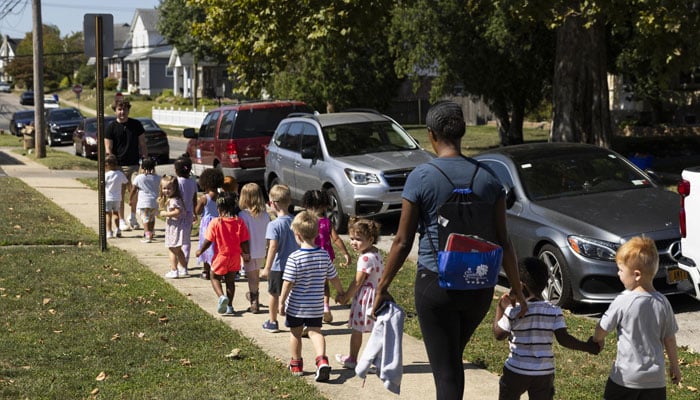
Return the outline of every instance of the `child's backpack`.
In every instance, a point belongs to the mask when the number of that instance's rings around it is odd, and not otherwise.
[[[497,241],[495,215],[495,204],[483,200],[472,191],[473,181],[480,168],[480,162],[464,157],[465,161],[475,164],[476,167],[467,187],[457,187],[442,169],[431,162],[427,163],[437,169],[450,183],[454,188],[452,193],[445,203],[438,206],[437,213],[439,251],[434,248],[431,236],[428,230],[429,240],[438,265],[439,283],[442,288],[454,290],[470,290],[493,287],[496,285],[501,264],[503,249],[495,243]]]

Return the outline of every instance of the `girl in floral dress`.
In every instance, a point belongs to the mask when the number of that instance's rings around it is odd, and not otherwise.
[[[367,219],[351,218],[348,229],[351,247],[360,254],[357,260],[357,270],[355,278],[350,284],[345,295],[340,300],[344,303],[353,295],[348,325],[352,330],[350,341],[350,351],[348,355],[336,354],[335,358],[344,368],[354,369],[363,338],[363,333],[371,332],[374,324],[371,314],[375,295],[375,290],[382,275],[384,267],[380,253],[374,245],[377,241],[380,233],[380,226],[377,222]]]

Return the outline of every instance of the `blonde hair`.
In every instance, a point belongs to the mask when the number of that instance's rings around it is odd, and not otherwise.
[[[381,225],[375,221],[365,218],[351,217],[348,226],[348,231],[350,234],[354,233],[362,237],[362,238],[370,240],[372,244],[376,244],[378,240],[380,233]]]
[[[164,175],[160,182],[160,187],[158,201],[159,207],[163,209],[167,209],[168,200],[171,198],[181,198],[178,182],[176,177],[172,175]],[[163,188],[169,186],[173,189],[170,197],[166,197],[163,192]]]
[[[286,210],[291,203],[291,193],[289,187],[282,184],[278,184],[273,186],[270,190],[269,195],[270,200],[278,203],[279,208]]]
[[[318,225],[318,218],[312,212],[306,211],[302,211],[296,215],[292,222],[291,227],[292,231],[300,236],[306,242],[313,242],[318,235],[319,228]]]
[[[617,264],[622,265],[632,270],[639,270],[642,275],[648,278],[653,278],[658,270],[659,261],[658,252],[654,241],[651,238],[638,236],[631,239],[625,243],[617,250],[615,260]]]
[[[259,185],[255,183],[247,183],[242,187],[239,202],[240,209],[247,209],[252,216],[257,217],[265,210],[265,200],[261,189]]]

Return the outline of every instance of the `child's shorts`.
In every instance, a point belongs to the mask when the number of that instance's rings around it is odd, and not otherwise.
[[[235,273],[240,271],[240,263],[236,263],[233,261],[225,262],[230,259],[224,259],[224,261],[219,262],[211,264],[211,272],[217,275],[224,276],[230,273]]]
[[[121,204],[121,200],[113,200],[109,201],[106,201],[105,206],[105,212],[119,212],[120,204]]]
[[[270,271],[268,278],[268,292],[270,295],[277,296],[281,295],[282,283],[282,271]]]
[[[143,223],[145,224],[155,220],[157,212],[157,208],[139,208],[138,211]]]
[[[303,326],[313,328],[322,328],[322,317],[314,318],[306,318],[302,317],[302,318],[289,315],[286,315],[285,326],[289,328],[293,328]]]
[[[244,262],[243,265],[243,269],[246,273],[249,272],[259,270],[264,266],[263,261],[264,263],[264,258],[251,258],[248,262]]]

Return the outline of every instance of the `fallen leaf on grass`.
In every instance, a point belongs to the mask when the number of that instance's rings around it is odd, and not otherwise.
[[[111,338],[112,341],[117,341],[121,339],[119,338],[121,338],[119,333],[115,333]]]
[[[93,396],[98,394],[99,392],[99,388],[96,388],[91,391],[91,395],[93,395]]]
[[[56,314],[56,310],[54,309],[49,309],[48,311],[51,315],[55,315]]]
[[[63,332],[62,330],[54,330],[53,333],[59,334]]]
[[[156,315],[156,312],[151,310],[150,310],[146,312],[148,313],[146,314],[151,315]]]
[[[234,348],[229,354],[225,356],[226,358],[231,359],[239,359],[240,357],[241,349],[237,348]]]
[[[163,316],[159,317],[159,322],[164,323],[170,322],[169,321],[169,320],[167,316]]]
[[[180,364],[183,366],[191,366],[191,363],[189,359],[180,359]]]
[[[698,390],[698,388],[691,386],[686,386],[687,389],[692,392],[697,392]]]
[[[49,298],[44,298],[42,302],[43,305],[48,305],[46,304],[50,303],[51,299]]]
[[[23,228],[19,225],[14,225],[13,228],[19,230],[17,229],[21,229]]]
[[[97,382],[98,381],[102,381],[106,379],[107,377],[106,373],[103,371],[98,374],[99,375],[95,378]]]

